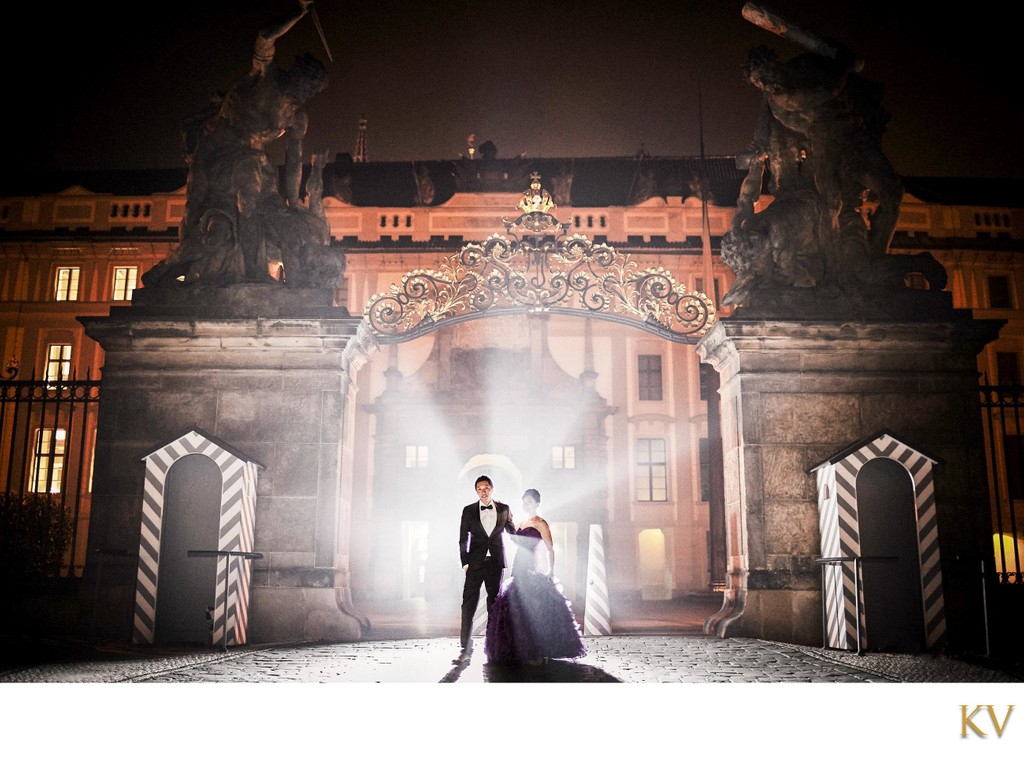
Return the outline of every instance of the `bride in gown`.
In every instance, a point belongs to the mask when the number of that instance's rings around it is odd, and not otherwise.
[[[516,533],[507,536],[516,546],[509,580],[505,582],[492,607],[485,635],[485,652],[489,662],[538,664],[546,658],[579,658],[587,653],[569,601],[563,596],[554,581],[554,566],[555,556],[551,534],[547,522],[537,514],[541,495],[536,489],[529,489],[523,494],[522,505],[528,517],[517,525]],[[546,549],[548,571],[542,572],[539,563],[541,546]]]

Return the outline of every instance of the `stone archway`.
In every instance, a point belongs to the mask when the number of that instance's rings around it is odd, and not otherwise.
[[[376,446],[392,446],[390,460],[374,454],[374,470],[401,455],[398,441],[384,432],[395,427],[376,415],[393,414],[392,419],[406,420],[390,408],[405,378],[398,368],[397,345],[425,339],[442,343],[445,336],[485,318],[511,318],[527,332],[545,334],[547,319],[584,317],[586,325],[581,333],[586,357],[581,375],[572,377],[580,398],[593,390],[594,376],[591,325],[601,320],[655,335],[661,341],[693,346],[715,321],[714,303],[703,293],[686,290],[666,268],[642,266],[605,243],[595,243],[582,235],[567,235],[568,226],[550,213],[553,207],[535,175],[532,190],[524,195],[516,218],[505,221],[505,234],[493,234],[481,243],[471,243],[431,267],[410,271],[387,290],[371,298],[364,310],[363,332],[371,343],[391,346],[381,395],[363,399],[373,407]],[[571,513],[560,520],[567,549],[559,555],[569,595],[577,593],[581,604],[587,572],[589,524],[605,525],[609,490],[606,482],[591,501],[598,506],[585,514]],[[366,563],[372,567],[353,581],[360,598],[364,587],[397,599],[406,585],[393,578],[390,586],[379,580],[380,568],[394,568],[402,559],[375,551]],[[422,504],[416,517],[405,518],[392,514],[364,523],[376,546],[385,546],[410,519],[424,521]],[[396,493],[395,478],[388,476],[366,501],[382,505],[405,504],[407,500]],[[603,442],[587,442],[579,460],[608,459]],[[447,521],[430,527],[440,531],[439,549],[445,562],[449,559]],[[546,354],[546,336],[533,342],[532,358]],[[427,488],[429,502],[448,484]],[[446,500],[448,506],[464,503],[462,495]],[[598,467],[594,479],[604,480],[609,476]],[[355,526],[352,537],[363,535],[365,527]],[[460,414],[435,415],[444,422]],[[465,451],[493,451],[479,446]],[[592,415],[609,414],[594,408]],[[472,498],[467,488],[464,500]]]

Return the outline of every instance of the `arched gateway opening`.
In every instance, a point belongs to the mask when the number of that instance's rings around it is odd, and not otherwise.
[[[707,422],[697,357],[689,348],[714,324],[714,305],[706,295],[677,281],[666,267],[644,266],[608,245],[573,233],[551,213],[553,203],[536,176],[505,229],[429,268],[415,269],[369,300],[363,316],[383,359],[359,370],[354,429],[373,438],[372,452],[353,464],[352,491],[351,589],[357,606],[413,610],[457,630],[461,580],[455,542],[461,506],[474,500],[472,481],[483,472],[495,479],[496,497],[510,504],[515,517],[524,488],[537,488],[556,543],[556,575],[581,619],[586,592],[589,525],[602,525],[608,546],[610,591],[640,599],[648,570],[641,537],[657,531],[665,543],[662,596],[710,589],[712,566],[707,478]]]

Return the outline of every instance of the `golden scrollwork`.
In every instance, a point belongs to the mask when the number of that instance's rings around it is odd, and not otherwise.
[[[383,343],[411,339],[440,325],[477,318],[487,313],[581,313],[599,318],[631,324],[676,342],[695,343],[715,322],[714,304],[704,293],[687,291],[664,267],[644,268],[606,243],[594,243],[582,234],[565,235],[568,226],[548,213],[550,198],[541,188],[539,175],[533,174],[531,188],[519,205],[524,214],[505,223],[507,235],[493,234],[484,241],[463,246],[459,253],[443,259],[436,267],[411,271],[397,284],[369,299],[364,313],[373,332]],[[529,197],[539,198],[535,207]]]

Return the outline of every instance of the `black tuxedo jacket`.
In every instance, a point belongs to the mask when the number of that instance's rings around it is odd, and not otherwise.
[[[502,539],[504,532],[514,533],[515,529],[508,505],[497,501],[492,501],[496,511],[496,522],[494,531],[488,536],[480,520],[479,500],[464,507],[460,524],[459,541],[461,564],[475,569],[482,566],[489,548],[491,556],[499,561],[501,567],[505,567],[504,543]]]

